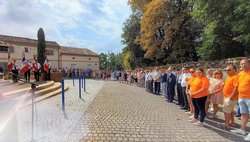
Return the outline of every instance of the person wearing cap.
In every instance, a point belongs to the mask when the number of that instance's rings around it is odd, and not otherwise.
[[[184,102],[183,99],[184,99],[182,94],[181,79],[181,78],[183,74],[182,75],[182,70],[178,69],[177,70],[176,75],[177,89],[178,104],[179,105],[182,107],[184,106]]]
[[[184,106],[180,108],[186,110],[188,112],[190,110],[188,101],[186,92],[186,88],[188,84],[187,83],[187,79],[191,77],[191,73],[190,75],[189,71],[187,67],[183,67],[185,68],[182,68],[183,76],[182,74],[181,81],[182,93],[184,104]]]

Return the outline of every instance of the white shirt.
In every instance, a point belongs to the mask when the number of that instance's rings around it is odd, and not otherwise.
[[[182,77],[181,78],[181,85],[182,87],[186,87],[187,85],[187,80],[186,82],[187,78],[190,78],[191,76],[191,74],[189,73],[183,73]]]
[[[153,75],[153,78],[155,82],[160,82],[160,78],[161,74],[159,71],[155,71]]]

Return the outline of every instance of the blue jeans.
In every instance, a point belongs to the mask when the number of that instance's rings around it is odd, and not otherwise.
[[[168,101],[173,102],[174,98],[174,92],[175,94],[174,88],[175,90],[174,86],[167,86],[167,89]]]

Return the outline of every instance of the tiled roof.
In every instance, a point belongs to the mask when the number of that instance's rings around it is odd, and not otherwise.
[[[99,55],[88,49],[84,48],[77,48],[71,47],[61,46],[61,53],[63,54],[67,54],[82,55],[95,56],[99,56]]]
[[[37,40],[32,39],[28,38],[20,37],[10,36],[4,35],[0,35],[0,41],[14,44],[16,43],[17,44],[27,44],[36,46],[37,44]],[[60,47],[61,46],[54,41],[46,41],[46,45],[49,46],[56,46]]]

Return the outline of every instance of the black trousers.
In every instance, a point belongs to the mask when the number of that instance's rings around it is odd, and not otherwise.
[[[18,82],[18,70],[12,70],[12,78],[14,82]]]
[[[160,94],[160,82],[156,82],[154,83],[155,85],[155,89],[154,87],[155,92],[153,93],[158,94]]]
[[[48,72],[44,71],[45,73],[45,80],[48,81],[46,80],[51,80],[50,75],[51,69],[49,69]],[[64,72],[63,76],[65,77],[66,76]]]
[[[177,91],[178,103],[180,106],[184,106],[183,95],[182,94],[182,90],[181,83],[177,83]]]
[[[39,81],[39,71],[37,72],[34,71],[34,76],[36,81]]]
[[[197,120],[200,113],[200,122],[204,122],[204,119],[206,115],[205,105],[207,98],[207,96],[199,98],[192,98],[192,100],[194,107],[195,111],[194,116],[195,120],[196,118]]]
[[[149,82],[149,90],[152,94],[153,92],[153,81],[151,79]]]
[[[30,82],[30,70],[29,70],[25,72],[24,77],[25,75],[25,80],[28,82]]]
[[[188,109],[189,109],[189,105],[186,92],[186,87],[182,87],[182,94],[184,103],[184,107]]]

